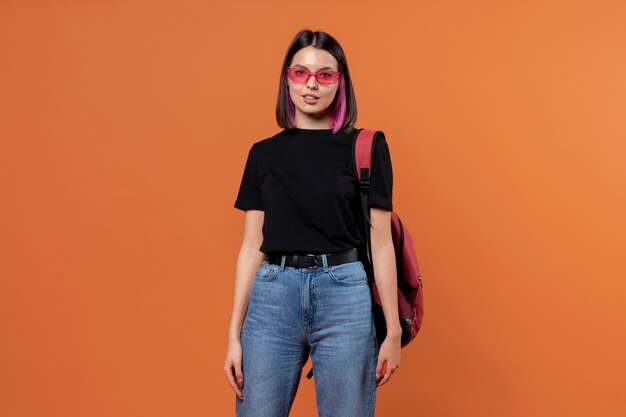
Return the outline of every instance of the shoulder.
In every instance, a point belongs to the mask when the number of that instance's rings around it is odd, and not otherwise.
[[[251,144],[248,153],[248,158],[252,160],[255,163],[266,160],[272,155],[275,146],[281,143],[281,139],[283,135],[283,132],[279,132],[271,136],[258,140],[257,140]]]
[[[390,150],[388,142],[384,130],[377,130],[371,129],[375,131],[375,135],[374,140],[375,152],[374,152],[376,160],[381,160],[388,161],[390,158]]]
[[[276,145],[276,144],[280,143],[280,139],[285,135],[285,130],[276,133],[272,136],[261,139],[257,141],[252,144],[251,148],[258,152],[261,152],[266,149]]]
[[[387,142],[385,132],[382,130],[376,130],[377,141],[380,142]]]

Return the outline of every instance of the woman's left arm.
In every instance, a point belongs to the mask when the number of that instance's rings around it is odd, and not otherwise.
[[[380,297],[386,322],[387,334],[379,350],[376,372],[377,386],[385,384],[393,374],[400,363],[401,335],[401,330],[398,313],[397,290],[397,278],[395,254],[391,232],[391,211],[375,207],[370,207],[370,220],[372,227],[370,231],[372,260],[374,269],[375,281]]]

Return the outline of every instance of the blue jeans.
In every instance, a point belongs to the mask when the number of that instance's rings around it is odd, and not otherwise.
[[[363,264],[359,261],[329,266],[323,254],[323,266],[314,269],[285,266],[284,255],[280,266],[263,261],[256,272],[250,296],[248,309],[241,333],[243,385],[243,401],[236,397],[236,417],[287,417],[295,397],[303,367],[310,353],[313,367],[318,417],[374,417],[376,396],[376,384],[375,371],[378,353],[372,310],[370,290]]]

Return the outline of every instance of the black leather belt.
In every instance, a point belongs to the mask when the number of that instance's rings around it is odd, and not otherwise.
[[[315,269],[318,267],[323,267],[323,260],[321,254],[285,254],[285,266],[291,266],[297,268],[304,268]],[[337,265],[348,262],[353,262],[358,260],[358,251],[354,248],[338,253],[326,254],[328,266]],[[281,264],[281,259],[283,254],[272,253],[267,255],[266,259],[269,263],[279,265]]]

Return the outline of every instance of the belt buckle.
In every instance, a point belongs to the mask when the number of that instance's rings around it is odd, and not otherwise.
[[[314,266],[308,266],[305,268],[310,269],[317,269],[318,267],[318,262],[317,264],[318,256],[319,255],[311,254],[307,254],[304,256],[312,256],[314,261]]]

